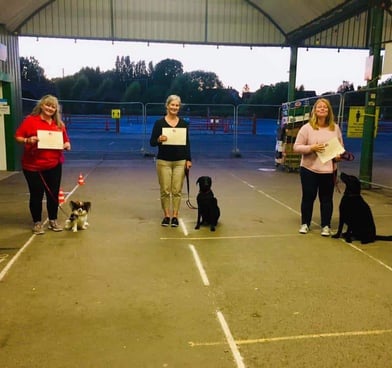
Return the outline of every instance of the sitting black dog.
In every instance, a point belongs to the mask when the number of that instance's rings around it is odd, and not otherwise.
[[[199,184],[199,192],[197,196],[198,213],[197,217],[197,221],[195,229],[199,229],[201,225],[209,225],[211,231],[215,231],[215,228],[218,222],[220,215],[220,210],[218,206],[217,200],[214,196],[214,194],[211,189],[212,183],[211,177],[207,176],[202,176],[197,179],[196,184]]]
[[[361,195],[361,185],[359,179],[354,176],[341,173],[340,176],[341,180],[345,183],[346,187],[339,206],[339,224],[337,233],[332,236],[334,239],[343,236],[346,242],[350,243],[354,240],[359,240],[363,244],[373,243],[376,240],[387,240],[392,241],[392,236],[386,236],[376,235],[376,228],[373,216],[369,206]],[[345,233],[342,233],[344,224],[348,225]]]

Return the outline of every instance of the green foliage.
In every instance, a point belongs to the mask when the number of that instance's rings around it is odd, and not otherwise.
[[[138,81],[134,81],[131,85],[129,85],[125,91],[125,92],[122,99],[123,102],[139,102],[141,99],[141,87],[139,82]]]
[[[46,78],[44,71],[44,69],[40,66],[38,61],[33,57],[26,58],[22,57],[20,59],[20,68],[22,89],[22,93],[24,97],[33,99],[37,99],[46,94],[54,93],[55,87],[53,83]]]
[[[46,79],[45,76],[44,70],[39,64],[38,60],[33,57],[26,58],[22,57],[20,59],[20,65],[21,79],[28,82],[39,82],[44,79]]]
[[[71,89],[71,93],[72,99],[77,99],[86,100],[89,90],[89,85],[90,85],[88,77],[82,74],[77,77]]]
[[[60,100],[66,100],[118,102],[118,101],[152,103],[163,103],[169,94],[179,94],[183,101],[189,104],[226,104],[230,105],[245,104],[275,106],[287,101],[288,91],[288,82],[281,82],[267,86],[262,86],[254,93],[248,91],[240,97],[238,91],[231,88],[226,88],[215,73],[201,70],[184,72],[182,63],[174,59],[164,59],[155,65],[151,62],[147,63],[143,61],[133,62],[129,56],[117,56],[112,70],[102,72],[99,67],[95,68],[85,67],[73,75],[61,78],[56,78],[50,81],[46,79],[43,68],[39,67],[39,63],[34,57],[26,58],[20,58],[23,92],[23,97],[41,98],[43,91],[57,94]],[[302,85],[297,92],[296,98],[300,98],[307,93]],[[256,114],[258,108],[252,108]],[[83,109],[88,111],[87,104]]]
[[[151,76],[153,85],[161,85],[169,89],[171,85],[175,78],[183,73],[183,67],[182,63],[176,60],[170,59],[165,59],[158,63],[153,70]]]
[[[113,87],[114,86],[114,82],[112,78],[106,78],[101,81],[101,82],[96,91],[95,100],[100,101],[113,101],[115,100],[111,100]]]

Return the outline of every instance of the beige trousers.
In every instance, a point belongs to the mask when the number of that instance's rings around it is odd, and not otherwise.
[[[180,207],[182,195],[182,190],[185,174],[185,166],[186,160],[174,161],[167,161],[158,159],[156,162],[156,166],[159,184],[160,184],[160,196],[162,209],[166,212],[170,210],[171,201],[172,203],[173,212],[178,212]]]

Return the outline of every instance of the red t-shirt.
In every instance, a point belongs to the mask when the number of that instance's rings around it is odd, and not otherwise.
[[[24,144],[24,150],[22,158],[22,168],[31,171],[39,171],[53,168],[64,161],[63,151],[58,149],[38,149],[37,144]],[[40,115],[28,115],[17,129],[14,137],[23,137],[28,138],[32,136],[37,136],[37,130],[62,131],[64,143],[69,142],[69,138],[64,125],[61,129],[56,125],[54,121],[50,124],[41,118]]]

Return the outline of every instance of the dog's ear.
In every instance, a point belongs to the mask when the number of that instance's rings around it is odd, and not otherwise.
[[[85,207],[87,212],[89,212],[91,208],[91,202],[84,202]]]
[[[199,183],[201,179],[201,177],[199,177],[196,181],[196,185],[199,184]]]
[[[75,205],[75,203],[72,199],[69,204],[70,204],[71,209],[74,209]]]

